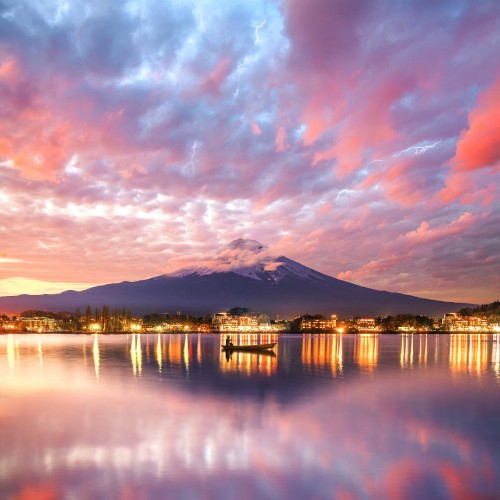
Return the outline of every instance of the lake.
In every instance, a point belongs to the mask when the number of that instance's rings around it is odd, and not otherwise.
[[[279,342],[272,353],[223,353],[219,347],[224,337],[214,334],[104,335],[0,335],[0,498],[5,499],[157,499],[433,499],[500,498],[500,334],[431,335],[293,335],[249,334],[233,335],[233,343]]]

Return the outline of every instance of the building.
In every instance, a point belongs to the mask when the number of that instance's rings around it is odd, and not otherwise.
[[[313,318],[309,317],[302,318],[300,325],[300,331],[331,331],[335,329],[337,325],[337,315],[333,314],[330,319],[320,318]]]
[[[4,331],[11,332],[16,331],[21,329],[20,325],[18,320],[0,320],[0,331]]]
[[[363,317],[365,318],[357,318],[355,321],[356,328],[361,332],[376,332],[380,329],[376,326],[376,322],[375,318],[367,317]]]
[[[258,317],[250,315],[238,316],[232,316],[230,313],[224,312],[214,314],[212,323],[215,331],[222,332],[246,332],[259,331],[259,326]]]
[[[60,331],[60,327],[58,321],[52,318],[44,317],[22,317],[21,322],[25,330],[29,332],[51,332]]]
[[[489,327],[488,322],[486,318],[477,317],[471,316],[473,317],[469,317],[469,330],[474,331],[488,331]]]
[[[489,331],[489,327],[487,319],[485,318],[473,316],[463,316],[458,313],[446,313],[443,318],[443,325],[446,331],[459,332],[471,331],[482,332]]]

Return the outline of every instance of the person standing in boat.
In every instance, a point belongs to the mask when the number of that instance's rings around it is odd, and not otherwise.
[[[227,335],[226,340],[226,347],[232,347],[233,345],[233,344],[229,335]]]

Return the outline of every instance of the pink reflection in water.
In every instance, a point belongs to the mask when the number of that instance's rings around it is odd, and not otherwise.
[[[35,343],[25,357],[16,337],[12,346],[0,352],[0,373],[3,382],[0,391],[0,486],[4,498],[93,498],[101,496],[113,498],[469,498],[499,495],[499,432],[493,424],[499,411],[498,386],[485,381],[481,386],[468,380],[453,383],[454,371],[420,371],[404,375],[385,373],[370,383],[363,377],[350,383],[315,387],[310,384],[311,394],[282,404],[271,396],[259,400],[222,393],[207,385],[203,391],[187,391],[172,378],[179,372],[172,371],[159,385],[138,377],[138,364],[130,368],[130,338],[113,346],[128,362],[106,371],[113,359],[105,361],[106,345],[96,346],[95,337],[42,345],[42,359]],[[384,339],[353,345],[353,361],[374,366],[384,357]],[[145,354],[148,348],[133,338],[136,362],[138,349]],[[157,363],[157,342],[151,342],[151,363]],[[334,342],[335,362],[338,366],[339,346]],[[369,351],[372,344],[376,345],[377,359]],[[306,352],[321,357],[312,345]],[[214,364],[223,372],[225,359]],[[87,358],[83,365],[83,341]],[[186,381],[194,373],[185,373]]]

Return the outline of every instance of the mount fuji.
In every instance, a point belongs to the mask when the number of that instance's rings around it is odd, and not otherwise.
[[[328,315],[334,313],[342,317],[367,315],[373,316],[403,313],[420,314],[436,317],[471,304],[438,301],[401,294],[367,288],[328,276],[305,266],[284,256],[273,257],[265,246],[256,241],[239,239],[232,242],[215,258],[196,266],[185,268],[177,272],[139,281],[116,283],[93,287],[83,291],[66,291],[58,294],[0,297],[0,311],[17,312],[28,309],[55,311],[72,311],[78,308],[108,306],[112,308],[127,308],[137,315],[155,312],[175,312],[180,310],[183,314],[202,315],[222,311],[238,306],[248,308],[253,311],[289,318],[308,313]]]

